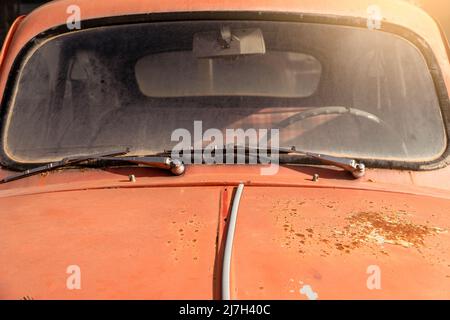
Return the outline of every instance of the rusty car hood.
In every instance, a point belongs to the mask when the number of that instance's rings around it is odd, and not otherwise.
[[[450,238],[448,231],[450,224],[450,201],[423,196],[367,191],[351,191],[339,189],[286,188],[279,190],[272,188],[247,188],[242,198],[239,213],[237,230],[234,243],[233,280],[234,296],[241,299],[255,298],[300,299],[309,298],[301,291],[307,285],[317,294],[319,299],[450,299]],[[374,268],[379,269],[380,289],[375,288],[369,284]]]
[[[203,172],[203,180],[190,181],[196,174],[194,169],[175,183],[161,183],[169,176],[153,177],[153,184],[145,181],[126,188],[96,181],[96,187],[89,187],[88,181],[61,184],[41,183],[46,179],[58,179],[66,174],[56,173],[50,176],[29,178],[30,184],[40,181],[41,186],[0,191],[0,297],[14,299],[23,297],[75,299],[86,298],[220,299],[220,284],[226,224],[236,185],[233,181],[241,178],[245,185],[238,212],[231,264],[231,298],[236,299],[308,299],[303,290],[307,285],[322,299],[337,299],[450,298],[450,202],[448,197],[417,192],[389,192],[372,182],[372,188],[363,188],[365,182],[354,182],[359,188],[350,188],[351,179],[322,179],[317,186],[304,179],[297,185],[281,183],[283,173],[271,183],[253,181],[248,169],[245,175],[236,168],[234,176],[218,175],[216,184]],[[67,290],[67,268],[72,265],[79,266],[81,271],[81,290]],[[367,283],[373,266],[380,269],[381,289],[369,289]],[[290,177],[300,178],[301,174],[290,171]]]

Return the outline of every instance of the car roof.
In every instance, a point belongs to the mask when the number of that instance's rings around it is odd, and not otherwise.
[[[446,48],[441,34],[437,24],[429,15],[419,8],[402,0],[310,0],[217,0],[175,0],[165,1],[143,0],[123,0],[119,1],[103,0],[54,0],[38,8],[22,20],[17,29],[6,53],[5,60],[0,67],[0,94],[4,91],[6,80],[15,58],[22,48],[35,36],[49,29],[66,24],[69,15],[68,8],[73,5],[79,6],[82,20],[149,13],[189,12],[216,11],[241,11],[248,12],[256,11],[301,13],[362,18],[366,19],[368,15],[368,8],[375,5],[379,7],[384,21],[402,26],[411,30],[421,36],[428,44],[434,53],[443,73],[447,88],[450,88],[450,68]]]

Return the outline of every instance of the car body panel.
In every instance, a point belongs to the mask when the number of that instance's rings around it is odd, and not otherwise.
[[[286,186],[300,187],[305,186],[318,188],[329,187],[353,190],[376,190],[389,192],[430,195],[450,199],[450,181],[445,178],[450,176],[450,170],[446,168],[436,171],[422,172],[419,179],[416,172],[384,169],[367,169],[365,176],[356,180],[349,173],[334,167],[327,167],[299,165],[280,166],[276,175],[261,176],[261,171],[264,166],[254,165],[216,165],[212,166],[188,165],[184,176],[175,177],[167,172],[149,168],[116,168],[94,169],[65,169],[34,176],[0,185],[0,198],[29,194],[82,190],[113,188],[146,187],[160,187],[171,186],[175,187],[192,186],[237,186],[241,181],[247,185]],[[0,170],[0,179],[14,172],[6,170]],[[132,174],[136,176],[136,183],[130,184],[128,176]],[[317,182],[312,181],[313,174],[318,174],[320,178]]]
[[[0,207],[5,208],[0,217],[0,260],[4,261],[1,266],[0,297],[12,299],[28,296],[38,299],[60,298],[67,299],[93,298],[180,299],[210,299],[219,297],[221,266],[226,220],[232,196],[233,185],[201,186],[186,182],[185,185],[115,187],[45,192],[0,197]],[[326,186],[288,186],[251,183],[244,188],[238,215],[232,260],[231,286],[233,299],[307,299],[299,290],[309,284],[321,299],[450,298],[450,236],[449,199],[431,195],[368,190],[356,190]],[[81,266],[82,290],[66,290],[66,268],[71,265]],[[377,265],[382,271],[382,290],[368,290],[367,285],[367,267]]]
[[[299,291],[305,286],[310,286],[320,299],[419,299],[450,299],[450,236],[448,232],[450,225],[449,213],[450,201],[424,196],[389,194],[377,191],[352,191],[329,188],[319,190],[311,188],[249,188],[245,190],[241,201],[234,244],[231,285],[234,299],[309,299]],[[380,269],[380,291],[367,284],[374,267]]]
[[[0,200],[1,213],[0,222],[0,273],[0,299],[18,299],[27,296],[37,299],[114,299],[122,298],[137,299],[149,298],[154,299],[212,299],[217,230],[219,216],[220,188],[156,188],[112,189],[64,192],[22,196]],[[70,276],[65,272],[70,265],[79,265],[81,272],[81,290],[68,290],[66,280]]]

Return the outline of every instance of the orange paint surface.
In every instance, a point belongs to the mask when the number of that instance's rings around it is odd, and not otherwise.
[[[307,284],[323,299],[450,299],[450,235],[447,231],[450,227],[450,201],[418,196],[385,194],[380,192],[327,189],[319,191],[309,188],[285,188],[281,190],[273,188],[250,188],[246,188],[241,203],[234,245],[232,287],[234,299],[307,299],[298,291]],[[381,274],[381,290],[371,290],[367,288],[368,268],[372,265],[380,266]]]
[[[218,213],[219,188],[159,188],[124,190],[116,189],[57,193],[1,199],[0,232],[0,299],[18,299],[27,296],[37,299],[182,299],[212,299]],[[65,272],[69,265],[78,265],[81,270],[81,290],[67,290],[66,280],[70,276]]]

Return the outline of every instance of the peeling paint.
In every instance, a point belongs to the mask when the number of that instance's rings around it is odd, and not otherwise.
[[[312,287],[309,285],[304,285],[300,290],[300,294],[305,295],[310,300],[316,300],[318,299],[318,295],[317,293],[313,291]]]

